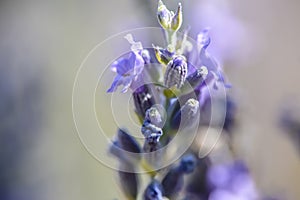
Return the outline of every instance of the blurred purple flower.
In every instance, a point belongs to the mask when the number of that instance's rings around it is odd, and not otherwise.
[[[193,6],[189,8],[191,15],[185,16],[190,19],[189,21],[193,22],[192,27],[206,27],[208,26],[212,28],[212,36],[214,39],[214,44],[212,47],[212,51],[215,56],[222,62],[229,60],[233,60],[236,62],[238,58],[241,60],[245,58],[246,55],[249,56],[249,51],[253,50],[253,43],[251,42],[250,31],[246,26],[244,22],[237,18],[231,8],[231,2],[226,0],[222,1],[210,1],[203,1],[196,4],[192,4]],[[247,52],[241,51],[241,49],[247,50]],[[246,49],[241,47],[247,45]],[[199,29],[196,29],[195,32],[199,32]],[[197,19],[196,21],[192,19]]]
[[[126,38],[131,45],[131,51],[127,57],[122,57],[112,63],[111,68],[112,71],[117,73],[117,75],[114,80],[111,86],[107,91],[108,92],[115,92],[118,87],[118,86],[122,85],[124,86],[121,92],[124,93],[130,88],[135,89],[140,84],[138,84],[140,76],[144,68],[144,64],[146,64],[150,62],[150,57],[149,52],[145,49],[143,49],[141,42],[135,42],[131,34],[129,34],[124,37]]]
[[[209,199],[215,200],[228,199],[243,199],[248,200],[257,199],[259,195],[256,189],[255,184],[247,168],[243,162],[239,161],[235,161],[234,163],[218,165],[212,166],[209,170],[207,176],[207,180],[209,184],[212,188],[212,191]]]
[[[124,86],[121,92],[124,93],[130,88],[134,81],[136,81],[141,73],[143,69],[144,65],[144,61],[141,55],[138,54],[134,52],[130,52],[129,57],[127,58],[123,58],[125,57],[120,58],[113,63],[111,67],[111,70],[117,73],[117,75],[114,80],[111,86],[107,91],[108,92],[115,92],[118,87],[118,86],[122,85]]]

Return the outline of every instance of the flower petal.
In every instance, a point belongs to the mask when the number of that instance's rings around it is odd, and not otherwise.
[[[116,91],[117,87],[122,84],[122,76],[121,75],[117,75],[114,80],[111,86],[107,91],[109,93]]]
[[[120,58],[114,62],[113,61],[112,67],[111,67],[113,71],[117,72],[119,75],[123,75],[129,73],[129,72],[131,69],[127,58],[121,57],[123,58]]]

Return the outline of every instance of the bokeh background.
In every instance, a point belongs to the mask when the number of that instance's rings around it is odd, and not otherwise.
[[[41,199],[45,200],[86,199],[109,199],[120,198],[114,171],[100,163],[89,154],[80,141],[75,128],[72,115],[72,90],[76,73],[82,61],[93,47],[110,36],[129,29],[142,27],[157,26],[156,17],[156,0],[92,1],[42,1],[28,0],[26,1],[1,1],[0,6],[0,158],[0,199]],[[183,0],[185,26],[191,25],[191,35],[195,36],[198,31],[207,26],[211,26],[212,40],[211,51],[223,64],[229,80],[233,86],[232,92],[239,104],[237,133],[234,139],[234,146],[240,157],[247,161],[260,190],[267,194],[276,194],[292,200],[300,199],[300,153],[285,132],[277,123],[281,107],[292,102],[299,103],[300,95],[299,69],[300,63],[300,32],[299,19],[300,0],[258,0],[246,1],[230,0]],[[109,86],[110,82],[98,91],[104,97],[99,99],[99,103],[106,103],[109,99],[104,92]],[[111,128],[109,136],[113,135],[117,128],[115,122],[108,120],[103,122]],[[178,0],[165,0],[169,8],[175,9]],[[110,107],[98,111],[99,115],[110,112]],[[103,57],[114,52],[112,48],[103,53]],[[119,113],[124,116],[128,113]]]

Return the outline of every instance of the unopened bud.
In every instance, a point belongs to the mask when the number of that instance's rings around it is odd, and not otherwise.
[[[151,122],[151,124],[155,124],[154,125],[159,127],[162,123],[162,117],[157,108],[153,106],[151,108],[147,110],[145,116],[145,120],[147,120]]]
[[[180,2],[178,5],[178,6],[177,10],[175,14],[172,18],[171,25],[171,29],[175,31],[179,30],[182,24],[183,19],[182,14],[182,7]]]
[[[172,14],[163,3],[161,0],[159,0],[158,5],[158,9],[157,14],[158,20],[163,29],[169,29],[171,22],[172,18]]]
[[[164,78],[164,82],[165,86],[169,88],[176,85],[177,88],[181,88],[186,78],[187,74],[187,65],[185,57],[181,55],[180,55],[178,56],[177,56],[168,63]]]
[[[167,7],[163,4],[162,0],[159,0],[158,5],[158,9],[157,14],[158,20],[162,28],[166,29],[164,30],[169,30],[178,31],[180,28],[182,24],[182,7],[180,2],[178,5],[178,7],[175,15],[173,11],[169,11]]]
[[[200,110],[199,107],[199,103],[197,100],[193,99],[189,99],[181,108],[175,115],[171,121],[171,125],[173,129],[178,129],[179,127],[184,128],[189,127],[193,127],[190,125],[194,125],[198,123],[200,123],[196,121],[199,120],[197,115],[198,115]]]

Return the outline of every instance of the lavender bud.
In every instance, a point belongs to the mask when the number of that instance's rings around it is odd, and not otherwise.
[[[117,140],[113,142],[109,149],[109,153],[110,153],[118,158],[120,162],[124,163],[127,165],[131,165],[140,159],[141,148],[140,146],[134,138],[123,130],[122,129],[118,129]],[[137,153],[135,154],[130,154],[126,152]]]
[[[200,67],[200,69],[198,69],[193,73],[186,78],[187,82],[190,86],[190,87],[194,88],[203,83],[203,80],[204,82],[208,74],[208,70],[205,66],[201,66],[203,67]]]
[[[200,123],[198,122],[197,121],[197,115],[199,115],[199,111],[200,111],[199,107],[199,103],[197,100],[193,99],[189,99],[181,108],[175,115],[171,121],[171,127],[174,129],[178,129],[179,127],[179,126],[183,128]],[[184,121],[181,121],[182,120]]]
[[[152,181],[148,186],[144,192],[143,199],[144,200],[163,200],[162,191],[162,187],[160,183],[156,180],[152,180]]]
[[[157,150],[158,146],[159,148],[159,143],[160,137],[161,137],[163,133],[162,129],[156,126],[149,122],[150,121],[145,120],[142,126],[141,131],[144,136],[145,136],[145,140],[144,151],[147,152],[151,152]]]
[[[194,72],[188,76],[187,76],[186,80],[183,85],[181,89],[181,91],[183,94],[187,94],[190,93],[193,95],[197,95],[199,88],[201,88],[202,85],[206,84],[207,80],[208,82],[207,76],[208,78],[208,69],[204,66],[202,66]]]
[[[146,111],[150,108],[155,104],[155,100],[148,85],[143,85],[133,92],[133,98],[136,111],[136,112],[140,117],[144,118],[145,116]]]
[[[161,126],[163,120],[162,119],[161,115],[158,110],[157,108],[152,106],[151,108],[146,111],[145,120],[151,122],[151,124],[156,125],[154,126],[160,127],[160,124]]]
[[[171,24],[171,29],[175,31],[179,30],[182,24],[183,19],[182,14],[182,7],[180,2],[178,5],[178,6],[177,10],[175,14],[172,19]]]
[[[164,49],[160,47],[153,45],[152,44],[155,54],[155,56],[157,60],[159,63],[167,65],[172,58],[174,54],[175,53],[170,52],[168,49]]]
[[[160,22],[161,27],[165,29],[169,29],[171,24],[172,16],[172,14],[163,3],[161,0],[159,0],[158,5],[157,16],[159,24]]]
[[[184,183],[183,176],[184,173],[181,171],[179,167],[172,167],[163,179],[162,181],[163,193],[164,191],[163,195],[171,199],[174,199],[174,196],[178,194],[182,188]]]
[[[169,88],[176,85],[178,87],[176,88],[181,88],[186,78],[187,74],[187,65],[185,57],[181,55],[177,55],[179,56],[176,56],[168,63],[164,78],[164,82],[165,86]]]
[[[168,197],[172,199],[182,188],[184,183],[183,174],[188,174],[193,172],[197,165],[197,160],[195,156],[191,154],[188,154],[183,156],[180,162],[179,166],[171,168],[169,172],[167,173],[162,182],[162,184],[164,192],[164,196]]]
[[[128,199],[136,199],[138,194],[138,190],[139,180],[137,174],[135,173],[126,172],[122,171],[118,171],[119,178],[121,187],[123,191],[123,192]]]
[[[119,128],[117,137],[121,148],[125,150],[126,151],[134,153],[141,153],[141,149],[139,145],[135,139],[130,135],[128,133],[121,129],[120,130]]]
[[[162,129],[154,125],[147,120],[145,120],[142,126],[141,131],[143,135],[144,135],[146,139],[152,137],[150,136],[158,135],[156,136],[161,136],[163,134]]]
[[[193,99],[189,99],[181,109],[181,113],[184,117],[185,119],[190,120],[195,117],[197,113],[199,110],[199,102],[197,100]]]
[[[161,146],[160,142],[159,140],[163,133],[162,129],[154,125],[147,120],[145,120],[142,126],[141,133],[145,136],[145,140],[143,148],[144,152],[149,153],[151,152],[151,154],[146,154],[145,157],[145,161],[146,159],[148,163],[154,167],[155,167],[159,166],[162,160],[162,151],[159,150]]]
[[[197,159],[196,158],[193,154],[189,154],[182,157],[184,158],[181,159],[179,167],[181,171],[185,173],[185,174],[192,173],[196,167],[197,163]]]

